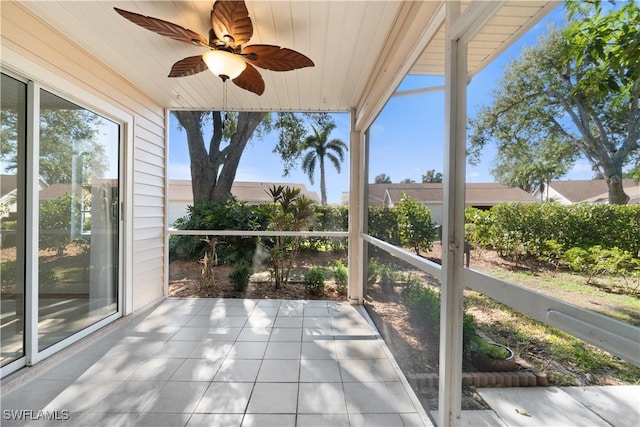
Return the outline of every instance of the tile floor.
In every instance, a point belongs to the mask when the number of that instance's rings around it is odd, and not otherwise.
[[[7,393],[2,393],[2,425],[69,426],[279,426],[422,426],[431,424],[383,342],[360,309],[343,302],[216,299],[168,299],[146,315],[131,321]]]

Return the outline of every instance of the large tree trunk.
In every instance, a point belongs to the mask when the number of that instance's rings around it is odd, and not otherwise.
[[[239,114],[235,133],[231,135],[229,145],[221,149],[223,138],[222,119],[221,112],[187,111],[173,111],[180,124],[186,131],[189,151],[193,198],[194,203],[207,200],[225,202],[231,194],[231,189],[242,153],[253,133],[264,118],[266,113],[260,112],[244,112]],[[213,134],[207,151],[203,135],[203,124],[208,114],[212,114],[213,122]]]
[[[622,161],[616,154],[618,153],[609,153],[603,152],[600,156],[600,167],[608,186],[608,198],[610,204],[626,205],[631,198],[624,192],[622,180]]]
[[[614,175],[612,176],[608,176],[606,179],[608,185],[608,189],[609,203],[612,204],[626,205],[629,201],[630,197],[624,192],[621,175]]]
[[[222,201],[226,201],[231,194],[231,187],[234,181],[241,156],[245,148],[247,143],[264,118],[267,113],[259,112],[240,112],[235,133],[231,136],[229,145],[221,152],[223,158],[219,163],[223,165],[218,176],[218,180],[215,188],[213,188],[211,200]]]

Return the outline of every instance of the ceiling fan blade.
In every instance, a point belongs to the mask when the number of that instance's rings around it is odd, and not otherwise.
[[[204,61],[201,54],[196,56],[188,57],[176,62],[172,67],[168,77],[183,77],[193,75],[199,73],[208,69],[208,67]]]
[[[296,51],[290,49],[272,45],[267,45],[257,44],[244,47],[242,53],[247,61],[256,66],[273,71],[288,71],[306,67],[310,67],[314,66],[313,61],[304,55]]]
[[[195,45],[208,46],[208,41],[202,36],[195,32],[173,23],[159,19],[127,11],[114,7],[114,10],[119,14],[130,21],[144,28],[161,35],[169,37],[175,40]]]
[[[213,5],[211,13],[211,19],[212,29],[217,39],[226,43],[234,48],[248,42],[253,33],[252,23],[250,18],[244,1],[238,1],[218,0]],[[231,36],[232,40],[225,39],[225,36]]]
[[[242,88],[257,94],[261,96],[265,89],[265,84],[258,70],[249,64],[246,64],[246,68],[239,76],[232,80],[236,85]]]

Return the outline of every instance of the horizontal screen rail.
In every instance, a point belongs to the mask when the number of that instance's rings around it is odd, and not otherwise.
[[[566,302],[525,287],[504,281],[471,269],[463,269],[463,275],[464,285],[538,320],[544,323],[557,328],[623,359],[636,366],[640,366],[640,328]]]
[[[401,260],[433,276],[439,280],[441,280],[441,266],[435,263],[401,248],[388,243],[367,234],[361,234],[361,238],[365,241],[395,256]]]
[[[205,236],[235,236],[258,237],[262,236],[267,237],[276,237],[281,236],[290,237],[330,237],[347,238],[350,234],[346,231],[263,231],[241,230],[181,230],[172,228],[168,228],[167,231],[169,235],[182,235]]]

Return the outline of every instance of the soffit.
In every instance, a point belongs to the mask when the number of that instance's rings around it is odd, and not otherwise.
[[[164,37],[139,27],[123,18],[113,10],[113,6],[172,22],[208,37],[211,1],[68,1],[24,2],[23,6],[39,17],[44,23],[71,40],[164,107],[174,109],[216,109],[278,111],[347,111],[357,107],[375,73],[391,72],[378,64],[393,47],[393,35],[398,33],[398,15],[402,12],[403,1],[246,1],[254,29],[254,34],[249,44],[273,44],[294,49],[310,57],[316,63],[316,67],[280,73],[266,70],[259,70],[266,84],[265,94],[259,96],[239,88],[229,82],[225,85],[216,77],[206,71],[193,76],[171,79],[167,75],[173,63],[185,57],[202,53],[203,49]],[[470,44],[470,73],[477,72],[544,14],[549,2],[509,2]],[[444,74],[444,35],[441,28],[409,72],[418,74]],[[435,14],[440,2],[435,1],[423,10]]]

